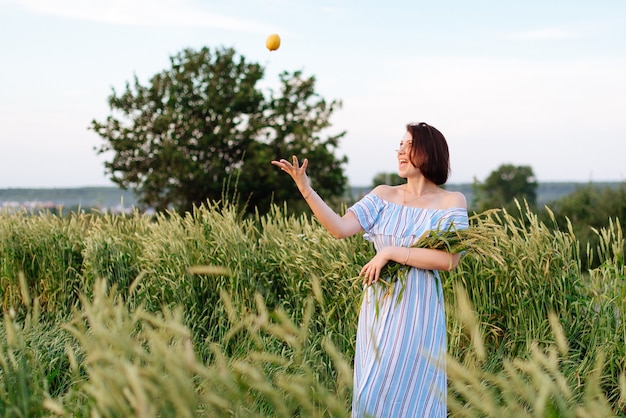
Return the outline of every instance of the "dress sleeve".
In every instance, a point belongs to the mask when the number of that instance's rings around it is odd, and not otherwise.
[[[446,211],[439,221],[438,229],[441,231],[452,230],[461,230],[468,229],[469,227],[468,213],[466,209],[458,207],[460,208],[452,208]]]
[[[384,205],[384,201],[377,196],[369,193],[347,210],[353,212],[356,216],[361,226],[366,233],[369,233],[376,222]]]

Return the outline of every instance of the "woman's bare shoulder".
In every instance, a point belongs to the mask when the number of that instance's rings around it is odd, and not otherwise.
[[[467,202],[465,196],[461,192],[451,191],[444,191],[442,198],[442,204],[447,208],[461,207],[467,209]]]
[[[370,192],[373,194],[384,200],[392,202],[397,200],[398,190],[398,186],[382,185],[378,185]]]

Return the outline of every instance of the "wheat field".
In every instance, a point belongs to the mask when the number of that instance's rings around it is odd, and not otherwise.
[[[183,216],[171,212],[154,216],[74,213],[63,217],[50,214],[0,213],[0,273],[3,319],[0,335],[0,411],[4,416],[135,417],[348,417],[350,410],[357,310],[361,295],[357,273],[375,250],[359,236],[337,241],[309,215],[290,215],[285,207],[274,207],[268,214],[245,218],[232,204],[211,203]],[[456,270],[442,274],[448,317],[449,416],[458,417],[601,417],[626,415],[626,382],[624,362],[626,353],[624,239],[619,219],[597,233],[601,244],[595,249],[578,242],[574,234],[540,222],[529,209],[520,204],[520,217],[496,210],[471,216],[471,228],[483,251],[468,249]],[[582,272],[581,260],[595,259],[599,268]]]

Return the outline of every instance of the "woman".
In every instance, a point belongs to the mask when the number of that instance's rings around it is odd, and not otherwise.
[[[320,223],[337,238],[349,237],[364,230],[365,238],[374,242],[377,254],[360,270],[366,293],[360,309],[356,344],[352,417],[445,417],[447,386],[445,370],[446,338],[446,322],[442,289],[437,271],[455,269],[461,255],[438,250],[410,247],[428,230],[446,229],[453,224],[456,229],[468,228],[468,221],[465,197],[461,193],[447,191],[439,187],[446,182],[450,171],[448,145],[441,132],[425,123],[408,124],[397,153],[399,175],[408,181],[400,186],[379,185],[340,216],[331,209],[311,187],[306,172],[309,163],[305,158],[301,167],[295,155],[291,163],[284,159],[272,162],[290,175]],[[404,286],[393,286],[391,297],[384,297],[385,291],[376,290],[382,268],[391,260],[411,267]]]

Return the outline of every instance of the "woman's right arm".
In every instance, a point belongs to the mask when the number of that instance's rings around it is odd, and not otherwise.
[[[272,161],[272,163],[286,172],[292,177],[305,200],[320,223],[336,238],[345,238],[357,234],[363,230],[356,216],[352,212],[348,212],[343,216],[338,215],[333,209],[329,207],[326,203],[313,189],[310,185],[306,170],[308,162],[307,158],[303,160],[302,166],[299,166],[297,157],[293,155],[293,164],[284,159],[277,161]]]
[[[353,213],[349,211],[343,216],[338,215],[334,210],[330,208],[322,198],[309,186],[310,190],[302,195],[306,196],[305,200],[311,209],[313,213],[323,226],[336,238],[340,239],[354,235],[362,231],[362,228],[357,218]]]

